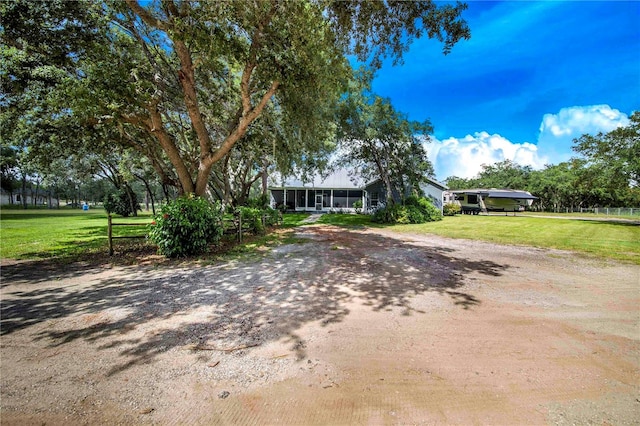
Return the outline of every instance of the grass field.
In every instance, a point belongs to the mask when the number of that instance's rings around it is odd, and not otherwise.
[[[448,237],[483,240],[498,243],[570,250],[598,257],[630,261],[640,265],[640,225],[628,222],[559,219],[546,217],[502,216],[460,216],[446,217],[441,221],[418,225],[397,225],[389,228],[399,232],[413,234],[434,234]],[[39,259],[55,257],[71,258],[88,253],[107,253],[107,214],[102,210],[96,208],[86,212],[79,210],[4,210],[0,211],[0,257],[12,259]],[[371,226],[370,217],[362,215],[335,215],[323,215],[318,223],[350,227]],[[309,214],[285,214],[283,226],[288,229],[299,225]],[[116,218],[114,222],[149,223],[151,219],[149,212],[134,218]],[[119,228],[114,228],[114,235],[145,233],[144,227]]]
[[[565,219],[545,217],[501,216],[485,216],[459,215],[452,217],[445,217],[443,221],[417,225],[397,225],[390,228],[396,231],[406,233],[433,234],[449,237],[481,240],[503,244],[523,245],[544,248],[551,248],[574,251],[603,258],[622,260],[640,264],[640,226],[633,222]]]
[[[92,209],[88,211],[83,211],[78,209],[24,210],[2,209],[0,213],[0,257],[14,259],[39,259],[55,257],[70,257],[90,252],[107,251],[107,213],[101,209]],[[114,219],[114,223],[150,223],[152,219],[150,213],[139,213],[138,217]],[[119,227],[114,229],[114,235],[139,234],[147,232],[143,226],[129,228]]]

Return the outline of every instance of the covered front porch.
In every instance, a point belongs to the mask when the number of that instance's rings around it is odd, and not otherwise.
[[[327,212],[330,211],[355,211],[354,205],[360,200],[360,207],[366,204],[365,199],[366,191],[359,189],[331,188],[313,188],[313,189],[301,187],[302,188],[270,188],[271,198],[271,204],[273,208],[283,208],[283,206],[289,211]]]

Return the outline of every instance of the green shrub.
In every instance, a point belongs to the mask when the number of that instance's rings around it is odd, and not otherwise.
[[[371,220],[376,223],[384,223],[391,224],[396,223],[399,212],[401,206],[395,203],[391,203],[375,211]]]
[[[249,231],[258,234],[264,234],[265,228],[262,222],[262,210],[257,208],[249,207],[238,207],[237,211],[238,211],[242,218],[243,227],[247,227]]]
[[[404,205],[394,204],[390,204],[385,207],[380,209],[375,212],[372,218],[372,222],[392,224],[414,224],[440,220],[442,219],[442,215],[439,209],[433,205],[429,199],[425,198],[420,198],[411,196],[404,200]]]
[[[460,214],[461,210],[461,206],[455,203],[448,203],[443,206],[443,212],[444,216],[453,216],[457,214]]]
[[[128,217],[136,212],[132,208],[132,204],[126,190],[117,190],[106,195],[103,200],[103,205],[108,214],[114,213],[124,217]],[[132,192],[130,194],[134,206],[139,210],[136,193]]]
[[[418,200],[419,208],[424,217],[424,222],[438,221],[442,219],[442,213],[429,199],[425,198],[419,198]]]
[[[397,219],[397,223],[402,224],[417,224],[426,222],[425,217],[419,207],[411,205],[401,207]]]
[[[236,214],[241,214],[242,218],[243,227],[248,229],[248,231],[257,234],[264,234],[265,230],[265,227],[273,226],[279,223],[281,215],[280,211],[268,207],[263,209],[251,207],[241,206],[236,209]],[[262,222],[264,217],[264,223]]]
[[[263,194],[257,197],[249,198],[246,203],[246,207],[247,207],[255,208],[263,210],[270,209],[270,204],[269,197],[267,194]]]
[[[355,209],[355,213],[358,214],[362,213],[363,203],[361,199],[358,200],[356,200],[353,204],[353,208]]]
[[[205,199],[191,194],[185,197],[181,197],[164,206],[160,214],[156,216],[154,222],[150,225],[149,236],[150,240],[158,245],[158,252],[170,258],[200,254],[205,252],[211,244],[218,243],[223,231],[221,208],[219,204],[212,204]]]

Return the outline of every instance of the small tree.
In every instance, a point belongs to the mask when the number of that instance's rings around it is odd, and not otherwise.
[[[109,214],[114,213],[126,217],[136,214],[139,207],[136,193],[130,190],[121,189],[110,193],[106,195],[103,201],[104,207]]]

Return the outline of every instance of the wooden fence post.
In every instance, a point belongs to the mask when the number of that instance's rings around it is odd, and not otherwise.
[[[242,241],[242,212],[239,212],[238,215],[238,242],[241,243]]]
[[[108,215],[108,235],[109,255],[113,257],[114,252],[113,248],[112,229],[112,217],[110,213]]]

